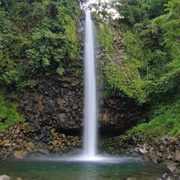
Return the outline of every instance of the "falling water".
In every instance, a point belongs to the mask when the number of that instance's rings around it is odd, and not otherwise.
[[[97,131],[96,110],[96,88],[95,67],[95,57],[94,52],[93,25],[90,12],[86,12],[85,31],[85,49],[84,53],[85,69],[85,107],[84,128],[84,155],[88,157],[89,159],[93,159],[96,157],[97,149]]]

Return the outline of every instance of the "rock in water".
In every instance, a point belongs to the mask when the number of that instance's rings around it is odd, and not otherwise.
[[[11,177],[10,177],[6,175],[0,175],[0,180],[11,180]]]

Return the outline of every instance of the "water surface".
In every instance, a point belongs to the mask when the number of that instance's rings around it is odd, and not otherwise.
[[[162,176],[162,175],[168,171],[157,165],[141,161],[141,160],[130,158],[117,158],[117,161],[115,160],[116,158],[109,159],[109,158],[101,160],[87,161],[80,161],[63,159],[55,158],[57,159],[51,159],[45,158],[47,159],[19,159],[0,161],[0,174],[6,174],[10,176],[14,179],[20,177],[24,180],[125,180],[131,177],[137,178],[139,180],[156,180]]]

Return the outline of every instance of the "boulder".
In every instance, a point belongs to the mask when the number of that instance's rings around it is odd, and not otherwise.
[[[180,150],[176,150],[173,157],[173,161],[178,162],[180,162]]]
[[[8,176],[4,174],[5,175],[0,175],[0,180],[11,180],[11,177]]]
[[[137,148],[137,151],[141,153],[141,154],[145,154],[149,152],[145,149],[141,148]]]
[[[24,157],[27,153],[26,151],[20,150],[15,150],[13,154],[14,157],[16,158],[20,158]]]
[[[39,152],[43,154],[48,155],[49,153],[50,152],[46,149],[42,148],[38,149],[37,152]]]

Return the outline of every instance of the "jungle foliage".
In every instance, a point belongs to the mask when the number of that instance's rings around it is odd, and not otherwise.
[[[121,90],[126,96],[136,99],[139,104],[150,102],[155,98],[160,98],[164,95],[176,93],[179,89],[180,57],[180,43],[179,39],[180,35],[180,15],[179,11],[180,5],[179,1],[175,0],[171,1],[163,0],[122,0],[119,9],[119,13],[125,17],[119,20],[121,29],[120,30],[123,34],[126,50],[126,57],[121,63],[123,68],[119,69],[114,65],[107,65],[107,71],[105,80],[108,87],[106,88],[114,89],[116,88]],[[100,47],[106,54],[107,59],[112,50],[109,48],[113,45],[112,38],[107,39],[103,34],[110,34],[112,31],[107,32],[108,26],[104,26],[99,33]],[[110,51],[106,50],[110,49]],[[107,73],[112,72],[114,73]]]
[[[49,76],[56,73],[61,76],[66,71],[65,66],[67,66],[78,59],[81,50],[80,41],[77,35],[79,17],[81,13],[78,1],[74,0],[28,0],[24,1],[20,0],[1,0],[0,3],[0,87],[2,92],[11,91],[25,91],[27,87],[33,87],[35,84],[35,79],[38,77],[42,77]],[[18,121],[23,118],[17,113],[15,105],[4,100],[4,95],[2,93],[0,99],[0,117],[6,117],[4,122],[0,121],[0,130],[16,121]]]
[[[141,79],[133,79],[137,82],[142,81],[142,92],[146,93],[143,99],[139,98],[139,101],[149,103],[151,110],[149,114],[150,122],[145,123],[133,128],[132,132],[143,134],[145,139],[158,138],[166,134],[173,136],[179,136],[180,120],[179,113],[180,103],[179,99],[180,87],[180,18],[180,2],[177,0],[157,0],[159,1],[151,0],[150,1],[144,0],[136,0],[132,2],[131,0],[126,1],[122,0],[123,5],[119,7],[119,11],[125,18],[119,21],[123,24],[123,33],[127,50],[127,61],[133,63],[138,70],[141,77]],[[137,47],[141,48],[137,51]],[[136,66],[136,64],[140,64],[140,66]]]
[[[174,136],[179,135],[180,119],[178,114],[179,110],[180,76],[180,1],[176,0],[120,0],[121,5],[118,8],[119,12],[123,17],[116,22],[120,24],[120,30],[123,34],[123,37],[125,42],[126,52],[124,60],[121,62],[122,68],[117,67],[116,64],[110,65],[107,63],[105,77],[106,88],[111,90],[118,89],[127,96],[136,99],[139,104],[147,103],[152,111],[149,113],[150,123],[146,123],[134,128],[132,132],[144,134],[144,136],[151,136],[160,137],[161,135],[168,134]],[[108,62],[109,55],[105,55]],[[107,54],[112,53],[107,51],[103,51]],[[100,43],[104,42],[100,40]],[[104,46],[100,44],[100,47]]]
[[[126,133],[135,134],[133,133],[138,134],[143,137],[143,140],[153,140],[158,141],[162,136],[167,135],[175,137],[180,136],[180,124],[179,119],[180,121],[180,115],[179,111],[180,107],[180,100],[179,96],[176,96],[172,98],[174,99],[169,100],[169,102],[162,102],[153,106],[152,111],[150,115],[150,122],[146,123],[139,124],[138,126],[134,127]]]
[[[23,90],[27,86],[33,86],[34,82],[33,77],[44,75],[50,75],[51,71],[56,71],[60,76],[65,70],[63,65],[69,61],[73,61],[78,58],[80,51],[80,43],[77,35],[78,17],[80,13],[78,1],[62,0],[58,1],[48,0],[33,0],[22,1],[18,0],[12,1],[2,0],[0,3],[0,75],[0,85],[3,87],[9,87],[15,90]]]

